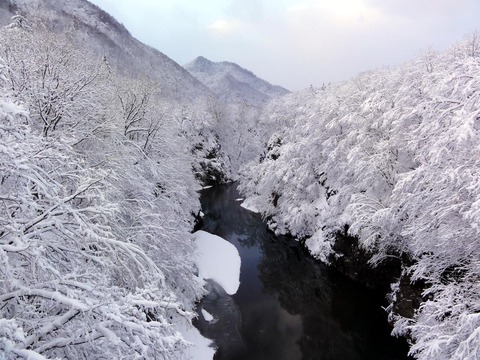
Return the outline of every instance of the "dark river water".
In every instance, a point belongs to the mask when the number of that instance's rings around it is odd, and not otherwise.
[[[199,305],[199,312],[202,308],[214,316],[215,320],[208,323],[201,315],[195,324],[205,336],[214,339],[218,348],[215,359],[278,360],[312,359],[319,360],[392,360],[407,359],[408,348],[405,340],[391,337],[386,315],[382,307],[387,305],[383,295],[365,288],[311,258],[303,247],[290,238],[275,236],[268,231],[260,216],[243,209],[237,200],[240,196],[233,184],[203,190],[201,197],[202,207],[205,214],[203,230],[220,236],[235,245],[241,256],[241,268],[240,287],[235,295],[229,296],[215,283],[210,283],[210,292]]]

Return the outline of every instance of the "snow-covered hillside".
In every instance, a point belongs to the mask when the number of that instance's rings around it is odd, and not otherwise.
[[[282,96],[290,92],[288,90],[280,86],[273,85],[259,78],[250,71],[245,69],[234,63],[230,62],[213,62],[201,56],[184,66],[189,72],[214,92],[222,100],[228,103],[243,103],[255,106],[263,106],[271,99]]]
[[[211,105],[218,101],[214,93],[182,67],[159,51],[144,44],[132,37],[126,28],[107,13],[85,0],[7,0],[0,2],[0,25],[10,24],[12,16],[18,12],[32,24],[45,27],[61,37],[65,36],[86,54],[103,60],[117,75],[122,76],[126,79],[133,78],[138,80],[134,88],[145,94],[155,92],[154,99],[149,96],[149,101],[161,104],[171,116],[175,116],[181,124],[189,139],[186,143],[185,150],[193,152],[195,158],[193,166],[196,176],[206,183],[222,181],[230,177],[230,163],[239,157],[235,149],[232,156],[219,151],[222,143],[226,144],[232,141],[218,135],[224,126],[219,124],[228,122],[230,117],[241,118],[248,123],[245,114],[249,112],[236,108],[225,109],[219,112]],[[130,94],[131,100],[134,94]]]
[[[142,43],[131,36],[127,29],[110,15],[94,5],[85,0],[5,0],[0,2],[0,27],[10,23],[10,18],[17,12],[31,20],[36,19],[55,32],[60,33],[67,33],[80,45],[93,52],[100,57],[105,56],[109,64],[118,70],[135,77],[147,77],[157,84],[163,95],[173,100],[188,101],[204,96],[208,96],[210,92],[203,84],[193,77],[183,68],[164,54],[157,50]]]
[[[270,219],[271,228],[280,233],[290,233],[304,240],[311,253],[325,261],[337,256],[334,251],[336,234],[347,230],[372,255],[371,264],[377,264],[388,258],[403,259],[403,274],[425,284],[422,303],[411,319],[392,313],[396,333],[408,335],[414,341],[410,352],[421,360],[443,359],[471,360],[480,358],[480,53],[480,37],[473,33],[444,53],[428,51],[402,67],[364,73],[347,82],[292,94],[270,104],[266,109],[262,124],[270,129],[270,138],[260,163],[242,170],[241,189],[249,198],[249,202]],[[393,301],[401,290],[397,283],[394,287]]]
[[[199,212],[198,185],[192,170],[200,161],[185,144],[194,145],[213,142],[215,133],[204,131],[205,108],[188,108],[177,101],[203,95],[207,90],[180,67],[158,56],[158,70],[137,61],[127,73],[116,68],[113,52],[105,58],[80,45],[79,40],[100,47],[98,32],[90,33],[93,27],[77,20],[76,16],[104,24],[111,36],[118,35],[119,65],[134,48],[121,46],[122,37],[127,44],[136,43],[119,24],[84,1],[17,1],[27,18],[16,14],[0,32],[0,225],[0,358],[10,359],[185,358],[189,346],[180,330],[187,333],[193,316],[194,305],[203,292],[201,283],[195,273],[193,235],[194,215]],[[159,88],[154,70],[171,74],[169,79],[183,86],[178,92],[170,85]],[[2,4],[2,16],[16,10],[16,6]],[[101,16],[87,15],[90,10]]]

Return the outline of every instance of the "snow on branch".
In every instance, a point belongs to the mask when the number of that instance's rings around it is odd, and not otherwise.
[[[411,352],[417,359],[480,359],[479,321],[480,217],[480,117],[480,50],[478,33],[473,33],[444,53],[429,52],[400,67],[369,72],[342,83],[291,94],[270,104],[263,115],[263,132],[268,134],[264,154],[258,163],[243,169],[240,188],[251,204],[269,218],[272,230],[306,239],[306,244],[315,256],[328,261],[336,233],[347,230],[372,254],[371,265],[393,256],[412,259],[405,267],[404,272],[426,284],[425,301],[412,319],[395,318],[395,334],[408,334],[414,343]]]

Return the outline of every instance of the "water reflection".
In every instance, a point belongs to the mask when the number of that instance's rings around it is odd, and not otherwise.
[[[242,316],[238,306],[231,296],[226,293],[221,286],[209,278],[207,285],[208,294],[203,298],[198,307],[198,310],[204,310],[215,317],[210,321],[205,320],[203,316],[199,316],[195,324],[201,331],[204,336],[215,340],[216,345],[219,349],[216,356],[223,356],[224,359],[230,358],[236,354],[245,352],[246,346],[241,336],[242,320]]]
[[[406,355],[408,350],[405,341],[389,337],[390,328],[386,322],[386,315],[381,308],[382,296],[359,286],[309,257],[304,248],[291,239],[273,236],[267,229],[260,217],[241,208],[236,200],[239,196],[233,184],[204,190],[202,194],[202,204],[205,216],[203,229],[226,239],[236,246],[242,259],[240,288],[232,298],[216,289],[210,296],[215,302],[207,297],[200,305],[216,317],[219,322],[209,323],[200,317],[197,325],[203,334],[214,339],[219,349],[214,359],[247,359],[252,360],[283,359],[287,360],[302,359],[331,360],[345,359],[392,360],[409,359]]]

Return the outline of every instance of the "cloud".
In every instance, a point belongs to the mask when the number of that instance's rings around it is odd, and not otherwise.
[[[328,20],[329,22],[338,26],[352,26],[358,23],[372,22],[379,18],[380,14],[377,8],[369,6],[365,2],[358,0],[335,0],[337,1],[327,0],[322,2],[305,5],[289,7],[287,13],[289,17],[298,17],[302,18],[306,16],[313,16]]]
[[[228,34],[233,33],[241,29],[243,24],[240,21],[236,20],[215,20],[209,27],[208,25],[208,29],[212,30],[217,33],[224,34]]]
[[[204,0],[200,2],[189,0],[140,0],[136,2],[129,0],[92,0],[96,3],[109,5],[104,7],[128,27],[134,36],[158,49],[182,64],[202,55],[215,61],[233,61],[271,82],[295,89],[346,79],[362,71],[404,62],[431,45],[435,48],[443,49],[461,38],[466,33],[476,29],[480,11],[480,1],[476,0],[278,0]]]
[[[230,5],[226,9],[226,15],[233,18],[241,20],[247,22],[258,22],[263,20],[264,16],[265,8],[263,0],[231,0]]]
[[[458,15],[464,16],[466,11],[470,9],[478,8],[478,0],[472,0],[404,0],[400,1],[396,0],[365,0],[371,5],[377,7],[387,14],[397,17],[399,16],[414,19],[422,19],[434,17],[447,18]]]
[[[268,56],[271,62],[281,62],[283,70],[276,75],[280,82],[293,89],[306,86],[310,83],[320,85],[324,82],[338,81],[349,78],[362,71],[386,66],[399,64],[412,58],[422,50],[432,45],[437,48],[443,49],[462,37],[462,34],[473,29],[475,23],[473,19],[479,15],[478,8],[475,0],[460,0],[456,2],[441,0],[407,0],[403,1],[391,0],[326,0],[321,2],[313,1],[288,2],[276,28],[271,29],[266,45],[269,51]],[[272,72],[266,66],[258,65],[269,77]],[[275,40],[279,37],[281,41]]]

